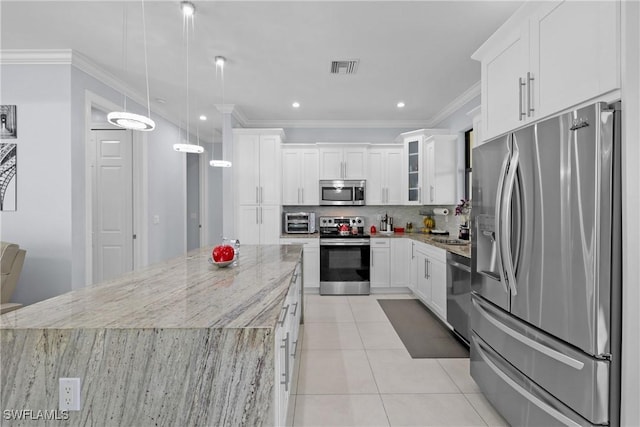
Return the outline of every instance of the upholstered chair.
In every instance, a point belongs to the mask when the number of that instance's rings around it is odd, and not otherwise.
[[[0,271],[1,275],[0,280],[0,315],[22,307],[23,305],[9,302],[13,294],[21,272],[26,254],[26,250],[22,249],[16,244],[5,242],[0,242],[0,265],[1,263]]]

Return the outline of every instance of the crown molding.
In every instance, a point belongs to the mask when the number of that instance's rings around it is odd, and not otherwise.
[[[104,70],[93,61],[84,55],[71,49],[2,49],[0,52],[0,65],[70,65],[87,74],[114,90],[122,94],[126,94],[127,98],[133,101],[143,107],[147,107],[146,94],[141,94],[135,89],[127,85],[112,74]],[[152,111],[155,115],[159,116],[177,126],[178,124],[166,110],[157,104],[151,103]]]
[[[463,106],[474,98],[481,94],[481,82],[477,82],[447,105],[437,114],[430,119],[426,127],[436,127],[440,123],[457,111]]]
[[[271,127],[288,128],[402,128],[425,127],[426,120],[409,120],[397,121],[389,120],[387,121],[375,120],[287,120],[246,120],[245,127],[253,128]]]

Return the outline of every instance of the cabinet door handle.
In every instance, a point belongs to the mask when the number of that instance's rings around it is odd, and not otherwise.
[[[257,185],[256,187],[256,194],[255,201],[256,199],[256,204],[259,204],[259,190]]]
[[[518,83],[519,104],[519,116],[517,120],[522,121],[526,113],[523,112],[523,107],[522,109],[523,103],[523,88],[526,84],[520,76]]]
[[[281,310],[283,314],[281,319],[278,322],[280,326],[284,326],[285,321],[287,316],[289,305],[288,303],[285,307],[284,305]]]
[[[263,188],[264,187],[260,186],[260,204],[262,204],[263,200]]]
[[[424,259],[424,278],[427,279],[427,261],[428,260]]]
[[[264,208],[260,207],[260,224],[263,224],[263,209]]]
[[[429,265],[430,267],[430,262],[429,260],[425,260],[427,261],[427,279],[431,278],[430,277],[430,273],[429,269],[430,271]]]
[[[413,260],[414,258],[414,247],[415,245],[412,241],[411,248],[411,252],[412,250],[411,257]]]
[[[296,302],[292,304],[294,307],[294,309],[292,313],[290,314],[293,316],[295,316],[297,312],[298,304],[298,302]]]
[[[256,208],[256,224],[259,224],[259,216],[258,209],[260,208],[256,207],[255,210]]]
[[[434,201],[434,197],[433,193],[434,191],[434,187],[432,186],[430,186],[430,201],[432,202]]]
[[[527,117],[531,117],[533,112],[535,111],[533,107],[532,106],[532,96],[533,94],[532,89],[534,78],[531,73],[532,72],[527,72]]]
[[[285,391],[288,391],[289,379],[289,349],[288,351],[289,343],[289,332],[287,332],[285,338],[281,340],[284,344],[279,347],[284,350],[285,364],[285,372],[281,375],[285,378],[279,383],[285,386]]]
[[[298,341],[296,340],[297,341],[293,341],[293,353],[290,355],[294,358],[296,357],[297,351],[297,347]]]

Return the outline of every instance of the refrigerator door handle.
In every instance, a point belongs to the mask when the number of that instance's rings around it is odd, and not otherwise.
[[[514,264],[511,254],[511,230],[510,226],[511,212],[511,205],[518,166],[519,164],[519,150],[514,142],[513,147],[511,160],[509,164],[506,180],[505,190],[501,199],[501,206],[500,210],[504,217],[501,221],[500,238],[500,250],[502,255],[503,267],[506,272],[507,284],[511,291],[513,296],[517,295]]]
[[[497,260],[498,268],[500,275],[500,280],[504,287],[507,294],[509,293],[509,289],[507,286],[505,272],[503,266],[503,257],[501,243],[501,216],[502,212],[501,208],[504,188],[505,179],[508,167],[509,166],[510,152],[505,157],[500,172],[496,194],[495,213],[494,220],[495,218],[495,224],[494,233],[497,234],[495,237],[498,255]]]
[[[492,370],[494,374],[501,378],[508,385],[530,402],[555,419],[562,425],[573,427],[577,427],[581,426],[551,406],[546,403],[523,387],[512,379],[490,360],[490,356],[485,353],[483,346],[475,337],[471,338],[476,342],[478,351],[485,364]]]
[[[486,311],[477,300],[472,298],[472,303],[481,316],[490,323],[504,333],[519,341],[523,344],[576,370],[582,370],[584,367],[584,363],[578,360],[572,358],[560,352],[550,348],[510,328],[486,312]]]

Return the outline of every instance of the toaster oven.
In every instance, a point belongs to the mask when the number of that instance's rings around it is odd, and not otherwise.
[[[316,232],[316,222],[315,213],[303,212],[299,212],[295,213],[283,213],[283,228],[286,234],[308,234]]]

